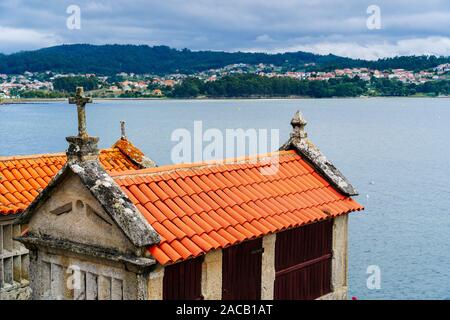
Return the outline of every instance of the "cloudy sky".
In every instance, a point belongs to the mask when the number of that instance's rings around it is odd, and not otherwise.
[[[450,0],[240,0],[108,0],[100,1],[78,0],[0,0],[0,52],[8,53],[45,47],[61,44],[81,43],[102,44],[106,43],[164,45],[179,48],[237,51],[262,51],[267,52],[306,51],[324,54],[330,53],[345,56],[369,59],[399,55],[424,54],[450,55]],[[67,22],[68,17],[67,8],[71,5],[79,6],[81,13],[81,29],[68,29]],[[379,21],[371,5],[376,5],[380,10]]]

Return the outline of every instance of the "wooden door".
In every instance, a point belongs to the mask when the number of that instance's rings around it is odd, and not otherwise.
[[[240,244],[223,250],[222,273],[222,300],[261,300],[261,283],[262,251],[262,238],[244,242]]]
[[[332,232],[333,220],[324,221],[285,231],[277,234],[276,243],[275,265],[276,275],[274,293],[274,299],[279,300],[308,300],[315,299],[330,292],[331,290],[331,269],[332,247]]]
[[[200,300],[203,298],[201,294],[201,280],[203,256],[197,258],[191,259],[165,267],[163,283],[163,300]]]

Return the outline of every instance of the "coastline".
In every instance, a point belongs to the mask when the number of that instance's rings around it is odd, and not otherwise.
[[[197,100],[201,101],[228,100],[288,100],[311,99],[337,99],[368,99],[401,98],[450,98],[450,96],[432,96],[419,95],[415,96],[370,96],[348,97],[331,97],[319,98],[303,96],[287,96],[283,97],[273,96],[263,97],[265,96],[249,97],[207,97],[185,98],[109,98],[93,98],[94,100],[101,101],[156,101],[158,100],[165,101],[169,100],[174,101],[192,100],[193,101]],[[20,98],[22,99],[7,100],[9,99],[0,100],[0,105],[29,104],[37,104],[59,102],[67,101],[67,98]]]

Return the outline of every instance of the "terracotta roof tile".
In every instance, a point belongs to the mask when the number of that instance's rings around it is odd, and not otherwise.
[[[181,219],[184,223],[190,227],[195,233],[196,234],[200,234],[204,232],[205,232],[204,228],[203,228],[196,223],[191,217],[187,216],[183,216]]]
[[[149,249],[150,252],[160,263],[165,264],[171,261],[171,258],[166,255],[160,248],[156,247],[153,247]]]
[[[208,222],[203,219],[198,215],[197,216],[196,214],[191,217],[194,222],[201,227],[204,231],[204,232],[208,233],[214,230],[214,227],[209,224]]]
[[[221,247],[220,243],[218,242],[213,238],[209,236],[209,234],[204,233],[200,235],[201,238],[209,244],[215,249],[217,249]],[[207,252],[209,251],[204,251]]]
[[[185,248],[194,256],[197,256],[203,253],[203,249],[201,248],[188,238],[184,238],[180,241],[184,247]]]
[[[194,235],[191,240],[200,248],[204,251],[200,253],[211,251],[209,250],[211,250],[215,248],[211,242],[212,241],[206,241],[199,236],[198,235]]]
[[[162,237],[161,242],[148,250],[160,264],[168,264],[200,255],[217,248],[222,248],[257,237],[363,209],[358,203],[337,191],[318,173],[294,151],[283,151],[272,155],[259,156],[256,161],[243,160],[238,163],[223,163],[187,164],[163,167],[113,174],[114,178],[125,192],[133,194],[132,200],[142,212],[149,222]],[[279,162],[279,170],[273,175],[262,175],[260,169],[269,166],[276,156]],[[129,183],[133,175],[139,176],[144,183],[138,184]]]
[[[211,232],[207,234],[217,242],[219,243],[220,247],[224,248],[230,245],[232,245],[231,244],[230,240],[224,238],[219,234],[215,231],[211,231]],[[233,242],[233,239],[232,240]]]

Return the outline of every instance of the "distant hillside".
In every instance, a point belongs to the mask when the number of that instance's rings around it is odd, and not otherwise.
[[[106,75],[110,75],[122,72],[144,74],[142,73],[164,74],[177,72],[188,73],[223,67],[230,64],[239,63],[255,64],[262,63],[286,67],[288,69],[301,69],[305,64],[316,63],[315,69],[324,70],[347,67],[371,67],[379,69],[400,68],[415,70],[430,68],[442,63],[450,62],[450,58],[422,57],[401,57],[373,62],[358,60],[331,55],[319,55],[303,52],[297,52],[278,54],[204,51],[178,50],[163,46],[150,47],[145,45],[100,45],[102,46],[79,44],[81,45],[63,45],[32,51],[21,52],[8,55],[0,54],[0,73],[13,74],[20,74],[26,71],[35,72],[42,72],[48,70],[65,73],[94,73]]]
[[[87,45],[64,45],[32,51],[22,52],[9,55],[0,56],[0,73],[22,73],[26,71],[37,72],[49,70],[61,72],[113,74],[120,72],[147,73],[165,74],[177,72],[190,73],[214,68],[218,68],[235,63],[247,63],[251,64],[264,63],[279,65],[302,66],[306,63],[314,63],[326,65],[333,64],[352,63],[351,59],[334,56],[322,56],[301,52],[270,55],[262,53],[245,53],[239,52],[235,53],[204,51],[177,50],[164,46],[151,47],[147,46],[119,45],[105,45],[101,46]]]

